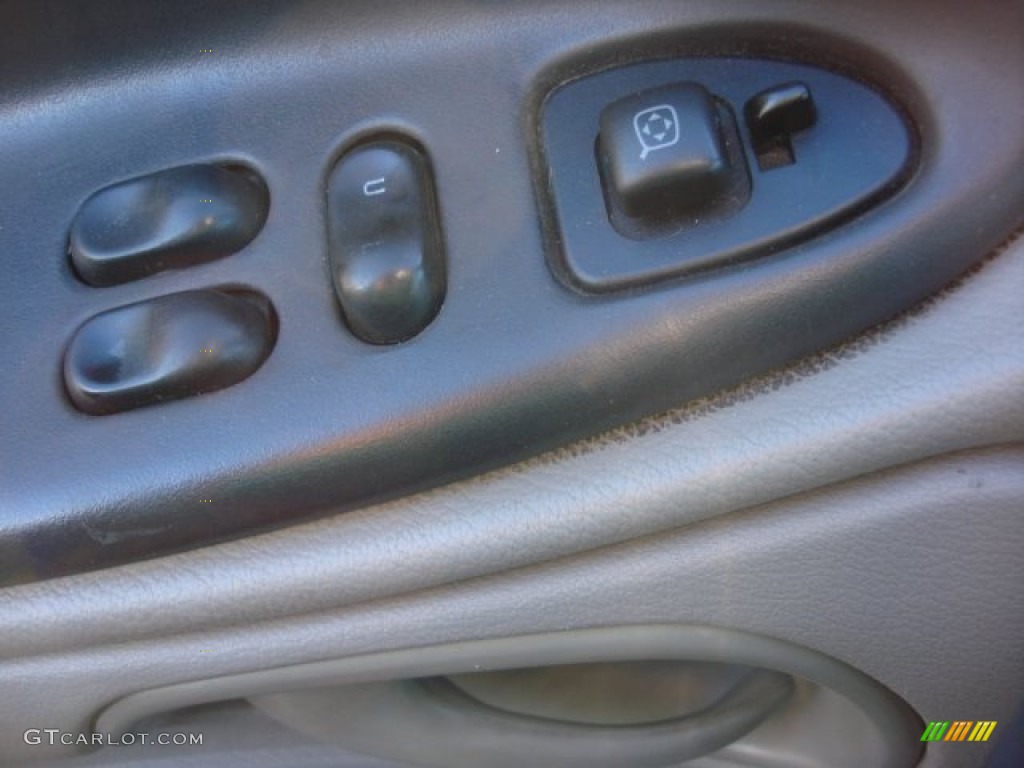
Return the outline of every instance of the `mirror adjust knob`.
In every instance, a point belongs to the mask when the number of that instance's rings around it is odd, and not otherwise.
[[[681,210],[707,208],[731,186],[733,174],[715,101],[704,87],[696,83],[678,83],[644,91],[622,99],[604,109],[600,118],[599,158],[607,194],[622,212],[633,218],[658,219],[670,218]]]

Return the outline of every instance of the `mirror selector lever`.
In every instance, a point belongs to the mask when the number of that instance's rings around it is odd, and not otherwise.
[[[691,82],[682,82],[651,89],[620,99],[604,109],[600,117],[599,162],[606,193],[612,205],[630,218],[656,220],[676,219],[685,212],[697,212],[713,208],[745,181],[746,173],[741,154],[730,153],[724,124],[732,123],[731,116],[702,85]]]
[[[438,313],[446,292],[446,271],[435,191],[429,165],[423,153],[404,141],[382,140],[357,146],[342,157],[330,175],[327,192],[330,265],[335,291],[350,330],[366,343],[391,344],[404,341],[420,333]]]
[[[803,82],[790,82],[763,90],[748,100],[744,108],[745,118],[759,166],[763,171],[796,163],[791,140],[792,136],[807,130],[814,126],[817,120],[817,110],[809,88]]]
[[[809,89],[806,85],[800,82],[793,82],[770,88],[759,93],[750,99],[745,106],[745,115],[754,145],[762,145],[768,142],[790,136],[813,126],[817,118],[816,108]]]

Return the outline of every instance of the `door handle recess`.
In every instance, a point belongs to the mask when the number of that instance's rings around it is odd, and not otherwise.
[[[675,765],[716,751],[748,734],[787,702],[795,687],[792,678],[784,673],[755,669],[714,705],[692,715],[651,723],[628,725],[596,725],[524,715],[489,706],[444,677],[347,687],[328,691],[334,716],[347,720],[363,713],[387,714],[383,721],[390,727],[416,725],[416,739],[393,739],[394,748],[410,753],[392,756],[413,760],[413,764],[438,768],[456,768],[485,765],[495,768],[520,768],[524,765],[544,765],[562,768],[620,768],[625,765],[647,768]],[[380,743],[371,727],[367,728],[366,752],[380,754]],[[346,745],[359,750],[363,745],[351,740],[358,728],[346,735]]]
[[[796,687],[790,675],[772,670],[748,669],[718,700],[686,716],[626,725],[587,723],[526,714],[494,706],[466,692],[461,683],[446,677],[406,679],[311,690],[299,695],[266,696],[257,703],[265,712],[300,731],[356,751],[427,768],[522,768],[525,764],[563,768],[666,768],[716,751],[744,737],[786,704]]]
[[[672,765],[743,739],[737,750],[776,728],[807,742],[806,764],[908,768],[920,759],[922,722],[903,700],[858,670],[818,652],[783,641],[728,629],[690,625],[635,625],[494,638],[382,652],[200,679],[130,694],[111,703],[95,718],[93,733],[121,735],[143,718],[206,702],[244,698],[276,720],[318,741],[409,765],[466,768],[542,765],[546,768],[624,766],[647,768]],[[863,738],[856,743],[834,738],[839,724],[855,722]],[[675,675],[675,683],[659,681],[659,668]],[[618,679],[610,692],[603,682]]]

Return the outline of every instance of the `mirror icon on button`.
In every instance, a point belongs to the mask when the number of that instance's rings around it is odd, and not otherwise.
[[[673,146],[679,142],[680,137],[678,116],[674,107],[666,103],[637,112],[634,118],[634,130],[642,148],[640,159],[644,160],[649,153],[653,151]]]

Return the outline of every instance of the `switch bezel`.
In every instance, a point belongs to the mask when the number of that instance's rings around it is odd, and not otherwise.
[[[849,77],[811,65],[742,57],[700,57],[632,64],[578,79],[556,89],[542,106],[538,127],[548,183],[538,189],[547,227],[548,259],[553,272],[567,286],[583,293],[603,293],[628,289],[711,270],[765,256],[806,241],[853,218],[895,193],[911,178],[918,156],[916,136],[899,109],[884,95]],[[697,81],[735,112],[757,94],[774,85],[796,81],[806,82],[819,106],[816,126],[791,137],[798,161],[785,167],[760,168],[748,125],[738,131],[750,178],[749,199],[738,199],[712,210],[682,210],[660,227],[634,223],[608,205],[599,169],[591,148],[599,128],[599,116],[607,105],[632,94],[675,83]]]

